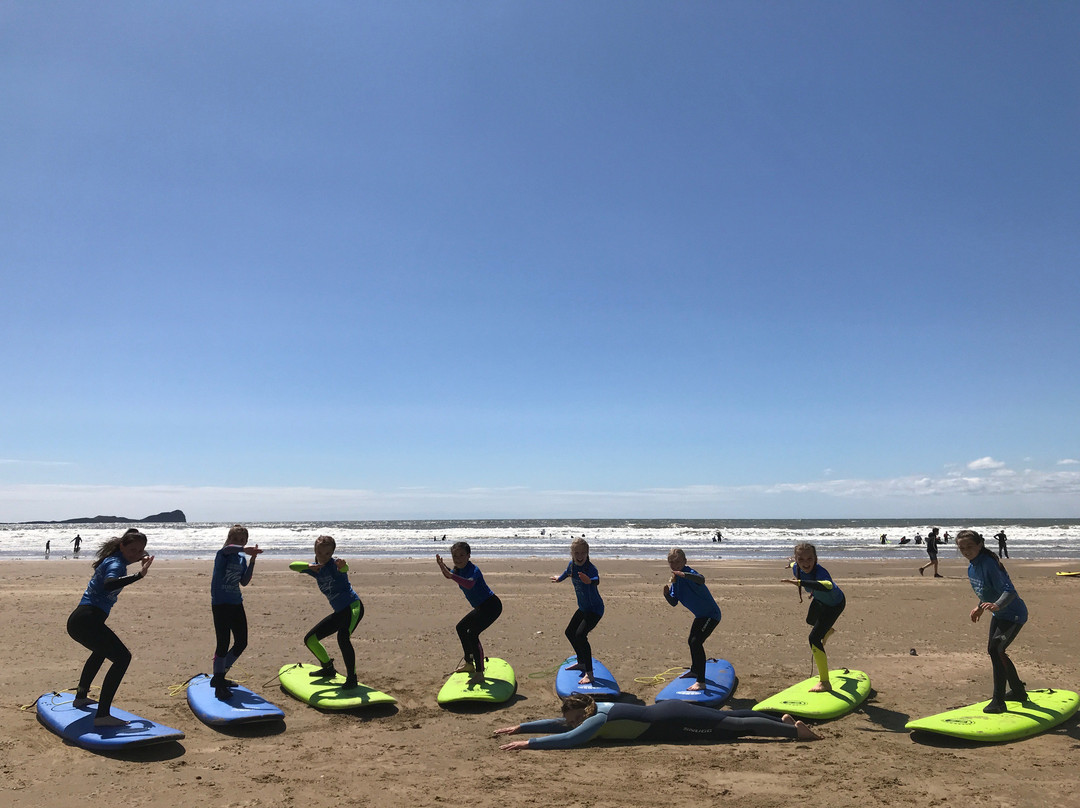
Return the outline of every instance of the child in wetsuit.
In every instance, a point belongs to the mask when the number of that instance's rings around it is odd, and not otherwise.
[[[705,583],[705,576],[686,565],[685,552],[679,548],[672,548],[667,558],[672,574],[668,584],[663,587],[663,596],[672,607],[681,602],[694,616],[688,640],[691,656],[689,675],[697,680],[687,689],[693,691],[705,690],[705,676],[706,658],[704,650],[704,642],[711,634],[721,620],[721,611]]]
[[[111,539],[103,544],[93,565],[94,572],[78,605],[68,618],[67,633],[76,641],[92,651],[82,670],[73,703],[75,707],[84,707],[92,703],[88,693],[93,680],[106,659],[113,661],[103,681],[94,722],[94,726],[125,726],[127,722],[111,715],[111,704],[131,660],[131,653],[105,622],[122,589],[146,576],[154,557],[145,553],[147,537],[133,527],[120,537]],[[127,575],[127,565],[140,562],[140,571],[132,575]]]
[[[235,684],[226,679],[226,674],[246,648],[248,640],[248,625],[240,586],[246,586],[252,579],[257,555],[262,552],[257,546],[247,547],[249,535],[248,530],[239,524],[230,527],[225,545],[218,551],[215,557],[211,587],[211,601],[216,643],[211,684],[218,698],[224,700],[229,698],[229,687]],[[250,564],[244,557],[245,553],[251,557]],[[234,641],[230,649],[230,638]]]
[[[441,556],[437,554],[436,559],[443,575],[458,584],[473,609],[457,624],[456,628],[463,650],[464,662],[455,672],[469,672],[473,679],[482,680],[485,660],[479,635],[497,620],[502,611],[502,602],[487,585],[480,570],[471,562],[471,549],[468,543],[460,541],[452,545],[451,554],[454,566],[452,570],[446,566]]]
[[[991,613],[987,654],[991,656],[993,675],[993,693],[991,701],[983,710],[988,713],[1001,713],[1006,711],[1006,700],[1025,701],[1027,697],[1025,687],[1006,651],[1028,619],[1027,606],[1019,596],[998,556],[985,547],[983,536],[974,530],[966,529],[958,532],[955,539],[958,550],[969,561],[968,578],[979,602],[969,615],[972,622],[977,622],[985,611]],[[1012,690],[1006,694],[1006,683]]]
[[[315,563],[307,565],[300,561],[289,566],[294,570],[314,577],[320,589],[327,598],[333,611],[308,632],[304,638],[305,644],[322,666],[310,675],[316,678],[332,678],[337,674],[333,661],[320,640],[336,632],[338,643],[346,673],[345,688],[356,688],[357,683],[355,652],[351,642],[351,634],[364,616],[364,606],[348,580],[348,565],[344,559],[335,558],[336,542],[332,537],[324,535],[318,537],[314,543]]]
[[[578,607],[566,628],[565,635],[572,645],[578,661],[568,669],[583,672],[578,684],[593,684],[593,665],[591,647],[587,636],[598,623],[604,614],[604,604],[598,590],[599,574],[589,558],[589,545],[584,539],[578,538],[571,543],[571,560],[562,575],[550,577],[552,582],[560,582],[569,577],[573,583]]]
[[[834,582],[825,568],[818,564],[816,550],[813,544],[799,543],[794,550],[795,559],[791,566],[794,578],[782,580],[800,587],[800,602],[802,602],[802,590],[806,590],[812,598],[805,622],[813,627],[809,637],[812,654],[819,676],[819,682],[811,688],[811,692],[822,692],[831,690],[829,668],[824,646],[825,641],[833,632],[833,625],[845,608],[846,602],[844,594]]]

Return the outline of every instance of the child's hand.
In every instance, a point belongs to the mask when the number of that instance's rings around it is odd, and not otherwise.
[[[520,730],[520,725],[516,725],[497,729],[492,733],[496,736],[510,734],[515,734]]]
[[[439,554],[436,554],[436,560],[444,576],[449,579],[453,576],[452,575]]]
[[[263,552],[257,545],[251,547],[245,546],[243,550],[246,553],[250,556],[254,557]]]
[[[579,572],[578,575],[579,580],[586,584],[591,584],[591,579],[587,574],[583,572]]]
[[[334,560],[339,571],[346,571],[348,566],[346,560],[338,558]]]
[[[523,749],[528,747],[528,740],[520,740],[518,741],[514,741],[504,745],[500,746],[500,749],[504,751],[511,751]]]
[[[982,604],[972,609],[970,614],[970,618],[973,623],[978,622],[981,616],[983,609],[983,605]]]
[[[551,582],[555,583],[559,582],[559,580],[558,576],[551,576],[550,579]]]
[[[154,556],[150,555],[142,557],[141,562],[140,577],[145,577],[154,559]]]
[[[675,577],[685,577],[685,573],[681,570],[672,570],[672,583]]]

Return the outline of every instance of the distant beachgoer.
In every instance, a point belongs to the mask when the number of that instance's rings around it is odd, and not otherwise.
[[[74,546],[74,553],[79,554],[82,541],[81,536],[77,534],[75,538],[71,542]]]
[[[1028,612],[1025,603],[1018,595],[1000,559],[986,547],[982,536],[974,530],[960,530],[955,539],[960,552],[969,562],[968,577],[979,603],[970,613],[971,622],[978,622],[983,612],[988,611],[992,614],[989,631],[988,653],[991,657],[993,674],[993,693],[991,701],[983,710],[987,713],[1002,713],[1007,711],[1006,700],[1025,701],[1027,697],[1025,687],[1006,651],[1028,619]],[[1006,684],[1012,689],[1006,694]]]
[[[471,547],[466,541],[454,542],[451,548],[451,556],[454,565],[453,569],[448,568],[440,555],[435,556],[443,576],[457,583],[472,608],[470,612],[456,624],[456,630],[462,646],[464,661],[455,672],[468,672],[471,679],[479,681],[483,679],[485,660],[480,634],[498,619],[502,612],[502,602],[486,583],[482,573],[471,561]]]
[[[883,544],[887,544],[887,534],[881,534],[880,539],[880,544],[885,545]]]
[[[811,601],[805,622],[813,627],[808,639],[820,681],[810,688],[810,692],[823,692],[832,690],[827,658],[823,644],[834,631],[833,625],[845,609],[846,598],[843,592],[833,581],[829,573],[818,562],[815,545],[808,543],[800,543],[794,547],[794,561],[791,565],[793,579],[781,579],[799,586],[800,603],[803,588],[810,594]]]
[[[721,611],[705,583],[705,577],[687,565],[684,551],[678,548],[672,548],[667,558],[672,573],[668,584],[663,587],[663,594],[668,603],[673,607],[681,602],[694,616],[688,640],[691,656],[689,675],[697,680],[686,690],[697,691],[705,689],[706,656],[704,650],[704,643],[721,621]]]
[[[604,604],[598,590],[599,574],[589,557],[589,545],[584,539],[575,539],[570,546],[571,559],[566,569],[558,576],[552,576],[550,580],[556,584],[570,577],[576,594],[577,608],[564,632],[577,657],[577,661],[569,669],[583,672],[578,684],[593,684],[593,659],[588,634],[598,624],[604,613]]]
[[[902,536],[900,540],[899,539],[899,544],[903,545],[909,543],[912,541],[905,536]]]
[[[116,602],[121,589],[145,577],[154,559],[145,552],[147,537],[135,528],[131,528],[121,536],[109,540],[102,545],[92,565],[94,572],[79,603],[68,618],[67,631],[70,637],[92,652],[83,667],[74,697],[74,707],[81,708],[93,703],[89,696],[90,685],[107,658],[112,663],[104,678],[96,710],[94,726],[125,726],[127,722],[111,715],[112,701],[132,658],[126,646],[106,624],[111,608]],[[140,572],[127,576],[127,565],[140,563]]]
[[[938,567],[938,550],[939,540],[938,533],[939,529],[935,527],[931,529],[926,538],[926,550],[930,560],[925,564],[918,568],[920,575],[924,574],[925,569],[932,566],[934,569],[934,577],[939,578],[944,577],[939,574]]]
[[[46,544],[45,553],[46,557],[48,557],[49,556],[51,551],[50,547],[51,543],[51,540],[47,540]]]
[[[721,531],[717,529],[715,536],[714,541],[719,543],[723,541],[723,537]]]
[[[1009,558],[1009,554],[1006,546],[1007,538],[1005,531],[1002,530],[994,536],[998,543],[998,552],[999,556],[1003,556],[1005,558]]]

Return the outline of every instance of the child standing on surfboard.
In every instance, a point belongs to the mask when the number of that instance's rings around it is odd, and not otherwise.
[[[443,576],[457,583],[473,609],[457,624],[456,628],[463,650],[464,664],[454,672],[469,672],[474,679],[482,679],[485,659],[479,635],[497,620],[502,611],[502,602],[487,585],[480,570],[471,561],[471,549],[468,543],[461,541],[452,544],[451,553],[454,566],[452,570],[447,568],[440,554],[435,557]]]
[[[333,612],[321,621],[305,635],[304,642],[322,666],[311,674],[312,678],[330,678],[336,675],[335,665],[320,640],[336,633],[346,674],[345,688],[354,688],[358,686],[355,653],[351,641],[351,634],[364,616],[364,606],[348,580],[348,565],[344,559],[334,557],[337,542],[329,535],[318,536],[314,544],[315,564],[295,562],[289,566],[295,571],[310,575],[315,578],[320,590],[327,597]]]
[[[989,630],[988,653],[991,658],[993,674],[993,697],[983,711],[987,713],[1006,713],[1006,700],[1023,701],[1027,699],[1025,683],[1020,680],[1014,665],[1006,652],[1028,618],[1027,606],[1019,596],[998,556],[985,546],[983,536],[974,530],[966,529],[958,532],[955,539],[958,550],[969,562],[968,577],[979,603],[969,614],[971,622],[977,622],[985,611],[992,614]],[[1006,683],[1012,690],[1006,694]]]
[[[811,600],[806,619],[807,624],[812,626],[809,641],[820,681],[811,688],[811,692],[823,692],[831,690],[829,668],[824,646],[825,641],[833,632],[833,625],[845,608],[846,600],[844,593],[833,581],[827,570],[818,563],[815,545],[808,543],[800,543],[794,547],[794,561],[791,565],[794,578],[781,580],[799,586],[800,603],[804,589],[810,594]]]
[[[593,662],[591,648],[587,635],[598,623],[604,614],[604,604],[598,590],[599,574],[589,558],[589,545],[585,539],[579,538],[572,541],[570,548],[571,560],[564,572],[551,578],[551,582],[560,582],[569,577],[574,587],[578,607],[566,628],[565,633],[573,648],[577,658],[576,664],[568,667],[572,670],[580,670],[583,674],[578,684],[593,684]]]
[[[210,683],[219,699],[225,700],[229,698],[229,686],[235,684],[226,679],[226,674],[246,648],[248,639],[248,626],[240,586],[246,586],[252,579],[257,555],[262,552],[258,546],[246,547],[249,536],[248,529],[240,525],[230,527],[225,545],[217,551],[215,558],[211,586],[211,604],[216,643],[213,664],[213,675]],[[244,557],[245,553],[252,558],[249,564]],[[230,638],[234,641],[230,649]]]
[[[85,707],[93,702],[88,695],[93,680],[106,659],[112,662],[103,682],[94,721],[94,726],[125,726],[127,722],[111,715],[112,701],[131,660],[131,653],[118,637],[105,623],[121,589],[145,577],[154,559],[145,552],[147,537],[135,528],[130,528],[121,536],[109,540],[102,545],[92,565],[94,572],[79,604],[68,618],[67,633],[76,641],[90,650],[91,654],[83,667],[73,702],[75,707]],[[140,571],[132,575],[127,575],[127,565],[140,562]]]
[[[663,589],[664,598],[673,607],[681,602],[694,616],[688,640],[691,656],[689,675],[697,680],[686,690],[697,691],[705,689],[706,658],[703,644],[721,621],[721,610],[706,585],[704,575],[687,566],[685,552],[679,548],[674,548],[669,551],[667,559],[672,573],[669,582]]]

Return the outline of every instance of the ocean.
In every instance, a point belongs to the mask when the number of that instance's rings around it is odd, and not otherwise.
[[[682,547],[690,559],[787,559],[797,542],[813,542],[821,559],[926,559],[924,545],[913,544],[916,534],[925,535],[933,525],[952,535],[965,526],[981,531],[992,550],[998,547],[992,536],[1005,529],[1011,557],[1027,559],[1080,559],[1080,519],[957,519],[737,520],[615,519],[499,520],[425,520],[247,523],[253,544],[258,544],[268,558],[302,560],[311,557],[314,538],[324,533],[336,538],[339,557],[432,559],[436,552],[447,555],[453,541],[469,542],[474,558],[567,558],[571,540],[582,536],[589,542],[592,558],[664,560],[670,547]],[[46,542],[51,541],[51,558],[72,556],[72,540],[77,533],[83,539],[82,558],[90,557],[102,542],[133,525],[125,524],[0,524],[0,559],[44,559]],[[225,541],[229,523],[136,524],[148,537],[148,551],[160,558],[210,559]],[[945,559],[956,551],[944,545],[941,552]],[[904,535],[912,541],[906,545],[897,543]],[[722,533],[722,542],[713,541],[718,530]],[[886,534],[888,544],[880,544],[881,534]]]

